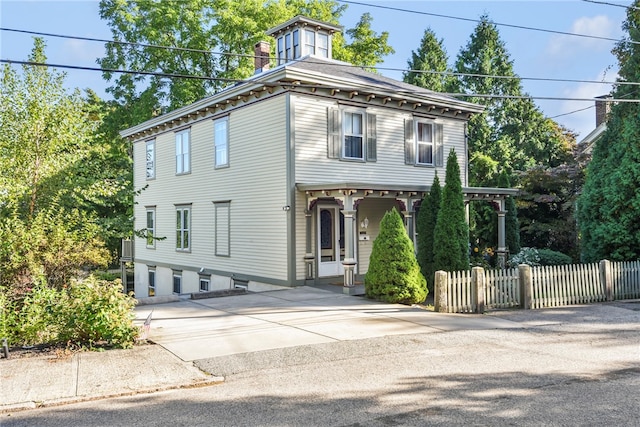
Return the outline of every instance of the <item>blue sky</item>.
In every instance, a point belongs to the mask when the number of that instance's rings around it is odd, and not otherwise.
[[[353,27],[364,12],[372,14],[374,31],[389,31],[389,43],[396,51],[379,67],[405,70],[412,50],[416,50],[426,28],[431,28],[443,42],[452,64],[460,50],[467,44],[477,23],[454,19],[380,8],[374,6],[385,6],[419,12],[478,20],[483,13],[496,23],[591,35],[618,39],[624,36],[621,26],[625,16],[625,8],[577,0],[553,1],[390,1],[359,0],[375,7],[350,3],[341,23],[347,29]],[[615,81],[618,60],[610,53],[614,42],[522,29],[499,25],[498,29],[514,64],[515,71],[522,79],[524,90],[534,97],[574,98],[589,99],[610,92],[611,85],[579,82],[554,82],[530,80],[526,78],[540,78],[591,81]],[[1,0],[0,5],[0,21],[1,27],[68,35],[110,39],[110,30],[98,15],[98,1],[16,0]],[[595,113],[592,102],[560,100],[547,101],[535,100],[546,116],[553,117],[586,108],[586,110],[557,117],[556,121],[584,137],[595,127]],[[95,60],[105,52],[101,43],[46,37],[47,43],[47,54],[50,63],[68,64],[96,67]],[[25,60],[32,47],[32,39],[29,35],[0,31],[0,59]],[[99,72],[83,71],[67,71],[69,87],[90,88],[105,98],[105,84]],[[402,72],[384,69],[381,73],[401,80]],[[621,2],[610,0],[607,2],[624,6],[630,4],[631,0]]]

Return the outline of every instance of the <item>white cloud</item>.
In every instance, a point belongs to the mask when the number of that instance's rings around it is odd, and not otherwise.
[[[581,37],[566,35],[555,35],[550,38],[545,52],[554,59],[575,57],[581,51],[588,50],[598,52],[607,51],[611,49],[612,45],[611,41],[585,37]],[[574,21],[571,27],[567,32],[575,34],[581,34],[598,37],[615,38],[616,23],[608,17],[603,15],[592,17],[581,17]]]
[[[62,48],[63,50],[62,55],[64,59],[74,64],[95,64],[96,59],[104,55],[104,45],[100,43],[73,39],[66,39]]]

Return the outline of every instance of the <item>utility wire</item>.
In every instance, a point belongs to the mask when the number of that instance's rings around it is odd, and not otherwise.
[[[581,0],[584,2],[590,3],[599,4],[617,7],[623,8],[627,9],[640,10],[640,8],[633,6],[627,6],[619,4],[609,2],[592,0]]]
[[[589,38],[622,43],[640,44],[640,42],[623,39],[618,39],[607,37],[567,32],[556,30],[545,29],[533,27],[489,21],[492,24],[499,26],[526,30],[540,32],[586,38]],[[480,23],[482,20],[470,18],[459,17],[407,9],[388,6],[379,5],[348,0],[336,0],[342,3],[382,9],[422,15],[431,16],[468,22]]]
[[[620,85],[640,85],[638,82],[620,82],[588,80],[547,78],[510,76],[490,75],[446,71],[442,72],[429,70],[403,69],[388,67],[362,67],[351,64],[336,63],[335,65],[346,68],[369,68],[378,70],[422,74],[436,74],[463,77],[476,77],[485,78],[538,81],[568,83],[578,83]],[[112,43],[149,48],[158,49],[175,50],[180,51],[239,57],[255,59],[257,56],[250,54],[226,53],[207,50],[147,44],[134,42],[127,42],[95,38],[66,35],[0,27],[0,31],[5,31],[50,37],[106,43]],[[270,56],[269,59],[275,60],[275,57]]]
[[[318,88],[318,85],[302,85],[304,84],[262,82],[254,79],[233,79],[204,76],[200,76],[166,73],[146,71],[122,70],[60,64],[51,64],[28,61],[19,61],[0,59],[0,63],[47,67],[78,70],[108,72],[118,74],[133,74],[171,78],[178,78],[217,81],[229,83],[258,83],[269,86],[279,86],[313,88]],[[436,93],[439,95],[454,97],[496,99],[516,99],[570,101],[577,101],[592,102],[603,99],[589,98],[549,97],[540,96],[522,95],[482,94],[453,93]],[[396,93],[408,96],[417,95],[433,95],[434,92],[425,90],[424,92],[419,91],[395,90]],[[622,99],[606,98],[606,102],[640,103],[640,99]],[[346,90],[356,90],[361,88],[343,88]],[[375,88],[375,85],[363,85],[366,87]]]

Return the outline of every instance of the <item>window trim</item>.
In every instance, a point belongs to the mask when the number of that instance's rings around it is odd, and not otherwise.
[[[339,159],[345,161],[366,163],[367,162],[377,162],[377,121],[376,114],[372,114],[364,108],[350,107],[339,106],[341,107],[330,107],[326,110],[328,114],[327,119],[328,128],[327,133],[327,157],[331,159]],[[349,157],[345,156],[346,142],[345,136],[344,119],[345,113],[355,113],[361,114],[362,118],[362,157]]]
[[[175,132],[175,167],[176,175],[185,175],[191,173],[191,145],[190,128],[186,128]],[[179,137],[182,138],[185,134],[187,139],[186,144],[187,151],[185,153],[182,151],[184,147],[184,142],[181,138],[180,142],[180,146],[181,152],[178,152]],[[182,160],[182,163],[179,161]]]
[[[157,221],[156,216],[156,206],[150,206],[146,208],[146,213],[145,217],[146,223],[146,248],[151,249],[156,249],[156,241],[155,237],[156,233],[156,225]],[[149,227],[149,216],[150,212],[152,215],[152,223],[153,223],[151,227]]]
[[[364,162],[366,157],[365,151],[366,131],[366,111],[357,109],[347,108],[341,110],[342,119],[341,158],[345,160]],[[346,156],[347,142],[347,137],[353,137],[360,138],[360,148],[361,156],[359,157]],[[346,121],[347,114],[360,116],[361,132],[360,134],[348,134],[347,131],[347,119]]]
[[[231,256],[230,250],[231,244],[231,231],[230,227],[231,219],[231,214],[230,207],[231,201],[227,200],[228,201],[214,201],[214,252],[215,256],[227,258]],[[220,221],[219,209],[226,209],[226,223],[222,224],[224,218]],[[222,241],[219,242],[219,236],[224,235],[226,235],[226,249],[225,249]]]
[[[221,117],[214,120],[214,169],[228,168],[230,166],[229,157],[229,136],[230,132],[229,127],[229,115]],[[217,133],[216,128],[219,123],[225,123],[225,138],[224,145],[225,159],[225,163],[218,163],[218,142],[216,136]]]
[[[148,267],[147,284],[148,284],[147,289],[148,293],[146,294],[150,297],[151,297],[155,296],[156,292],[156,283],[157,275],[155,267]],[[153,277],[153,280],[151,280],[151,277]]]
[[[172,278],[173,278],[172,283],[172,293],[174,294],[181,295],[182,293],[182,272],[180,271],[173,271]],[[178,281],[178,292],[176,292],[176,278]]]
[[[152,139],[145,142],[145,154],[146,170],[145,174],[146,176],[146,180],[154,180],[156,177],[156,154],[155,139]],[[150,161],[149,156],[150,148],[151,146],[151,155],[152,159]],[[151,169],[152,173],[149,174],[150,167],[149,166],[151,163]]]
[[[176,214],[181,213],[181,227],[182,228],[178,229],[176,221],[175,248],[176,252],[191,252],[191,221],[192,217],[191,212],[191,205],[175,205],[176,210]],[[187,223],[185,226],[184,222],[184,212],[188,212]],[[183,243],[179,248],[178,244],[178,233],[180,233],[180,243]],[[187,235],[186,242],[186,247],[184,237],[185,231]]]
[[[199,279],[199,291],[202,292],[208,292],[210,289],[211,279],[208,277],[204,277],[200,276]],[[206,282],[206,285],[204,289],[203,288],[203,282]]]
[[[415,142],[415,162],[417,166],[429,166],[431,167],[436,166],[436,155],[435,132],[436,130],[434,121],[427,120],[421,119],[415,119],[414,122],[415,130],[414,128]],[[421,142],[419,139],[419,132],[418,132],[420,125],[428,125],[430,129],[431,138],[431,142]],[[420,149],[419,149],[421,145],[426,146],[430,146],[431,150],[431,162],[421,162],[420,159]]]

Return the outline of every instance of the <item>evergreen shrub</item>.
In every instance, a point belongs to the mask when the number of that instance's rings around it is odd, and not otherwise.
[[[421,272],[415,256],[412,242],[407,234],[402,220],[397,210],[394,208],[385,214],[380,224],[380,233],[374,241],[368,271],[365,276],[365,290],[367,297],[393,303],[412,304],[424,302],[428,292],[425,279]]]

